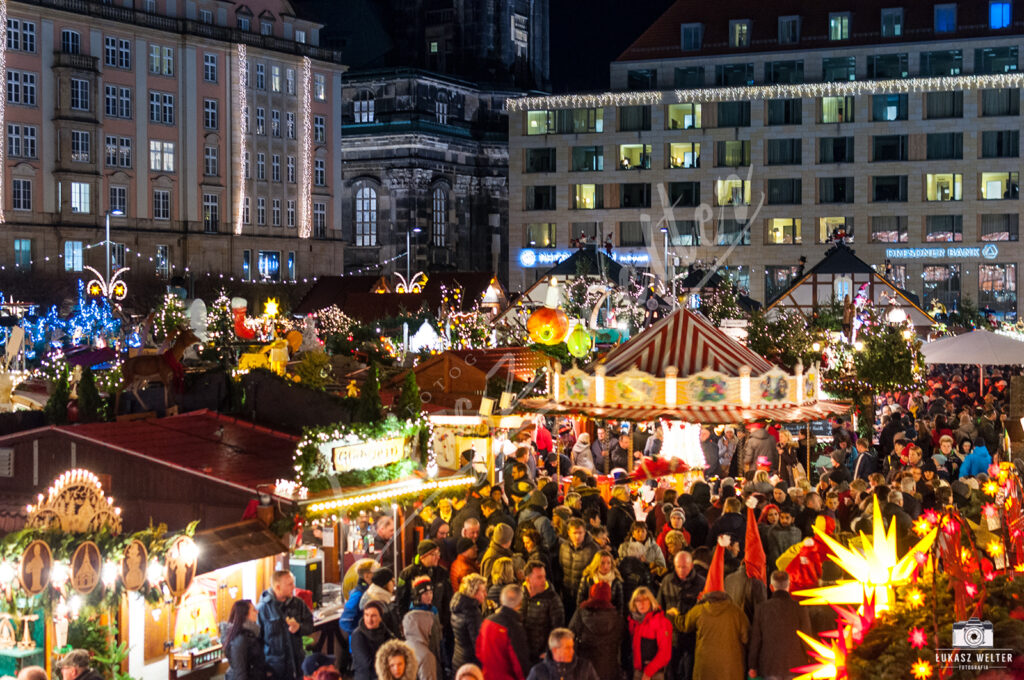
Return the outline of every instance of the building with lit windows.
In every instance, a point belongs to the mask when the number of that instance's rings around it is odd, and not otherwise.
[[[296,16],[287,0],[248,0],[234,4],[208,0],[45,0],[6,3],[6,105],[0,112],[6,131],[0,241],[0,267],[34,271],[77,272],[90,265],[103,272],[104,224],[109,215],[113,267],[130,266],[130,275],[221,274],[247,280],[292,281],[322,273],[341,273],[344,261],[341,194],[334,188],[341,175],[341,80],[344,69],[339,52],[318,47],[320,24]]]
[[[770,301],[788,287],[803,255],[813,265],[833,238],[844,237],[860,257],[919,298],[926,310],[935,300],[951,310],[965,297],[1008,318],[1016,316],[1018,269],[1024,253],[1019,240],[1020,94],[1024,81],[1018,56],[1024,40],[1024,3],[998,0],[952,3],[878,1],[807,3],[794,0],[766,3],[731,0],[705,5],[679,0],[611,65],[612,93],[521,98],[510,102],[510,289],[524,289],[550,265],[569,255],[580,235],[609,248],[617,261],[674,272],[696,260],[725,267],[758,299]]]
[[[380,263],[384,271],[405,271],[408,243],[411,271],[492,271],[504,279],[508,256],[508,123],[504,105],[509,97],[522,95],[521,91],[493,88],[415,69],[387,69],[346,73],[343,84],[343,123],[341,149],[345,175],[340,191],[348,209],[344,223],[346,271]]]

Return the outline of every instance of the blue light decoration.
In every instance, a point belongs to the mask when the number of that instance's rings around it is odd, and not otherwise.
[[[26,316],[20,325],[26,330],[26,359],[31,360],[44,356],[51,350],[62,350],[67,347],[85,344],[104,346],[116,345],[121,331],[122,321],[114,315],[114,309],[109,299],[105,297],[87,299],[85,282],[79,279],[77,301],[70,316],[66,319],[62,318],[56,306],[52,306],[44,316]]]

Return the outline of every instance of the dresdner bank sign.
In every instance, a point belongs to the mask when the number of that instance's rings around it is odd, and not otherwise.
[[[888,259],[971,259],[969,258],[992,260],[997,258],[999,254],[998,245],[991,243],[981,246],[922,247],[894,248],[887,248],[884,255]]]
[[[522,268],[552,267],[572,256],[577,250],[539,249],[521,249],[517,260]],[[650,255],[646,250],[638,249],[615,249],[610,255],[611,259],[622,265],[646,266],[650,264]]]

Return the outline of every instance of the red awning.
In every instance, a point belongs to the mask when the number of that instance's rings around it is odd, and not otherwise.
[[[747,407],[732,405],[685,405],[674,407],[653,405],[597,404],[574,402],[556,402],[546,399],[526,399],[518,402],[518,408],[526,411],[556,414],[579,414],[594,418],[643,422],[664,418],[704,424],[726,424],[767,419],[785,422],[802,422],[825,419],[832,415],[845,413],[852,406],[846,402],[824,400],[800,405],[789,404],[777,405],[754,405]]]

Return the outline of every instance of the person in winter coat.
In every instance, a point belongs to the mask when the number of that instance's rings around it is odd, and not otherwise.
[[[764,547],[768,568],[775,569],[777,560],[792,546],[801,542],[803,535],[799,528],[795,526],[795,519],[792,508],[780,507],[778,523],[767,531],[765,535]]]
[[[741,609],[732,602],[724,591],[713,591],[705,595],[700,602],[685,615],[676,617],[674,626],[684,632],[697,632],[693,680],[742,680],[745,676],[745,646],[748,640],[749,624]]]
[[[510,525],[499,524],[490,529],[490,543],[480,562],[480,573],[488,579],[489,584],[493,583],[491,577],[495,561],[503,557],[511,559],[514,565],[518,564],[519,568],[517,571],[521,572],[522,566],[522,560],[513,552],[511,548],[515,535],[515,531]]]
[[[618,551],[620,558],[626,557],[630,552],[631,546],[638,545],[642,548],[642,559],[654,573],[663,574],[667,569],[664,554],[653,538],[649,537],[647,524],[636,520],[631,527],[630,535],[619,547]]]
[[[480,572],[480,567],[476,560],[478,548],[476,542],[469,538],[463,537],[457,541],[457,556],[450,566],[450,580],[453,592],[458,591],[462,580],[468,574]]]
[[[538,489],[530,493],[521,507],[518,516],[519,525],[527,524],[533,526],[539,532],[544,550],[552,553],[557,552],[559,537],[553,526],[551,521],[544,513],[548,506],[548,499],[544,492]]]
[[[565,625],[564,607],[561,598],[548,581],[544,565],[538,562],[529,562],[526,567],[524,587],[525,591],[521,609],[528,642],[529,657],[531,664],[536,662],[546,650],[547,638],[551,631]]]
[[[812,629],[807,607],[802,606],[789,595],[790,575],[784,571],[774,571],[771,576],[772,596],[756,608],[750,631],[750,641],[747,654],[747,665],[750,676],[789,678],[793,676],[790,669],[805,665],[808,661],[804,645],[797,634],[798,629],[809,634]]]
[[[434,597],[434,605],[438,612],[440,622],[442,626],[447,626],[449,621],[448,607],[452,594],[450,577],[447,570],[438,565],[441,554],[439,545],[428,538],[417,545],[417,553],[412,564],[405,568],[400,574],[396,596],[399,614],[404,614],[412,604],[412,583],[420,576],[427,575],[430,579]]]
[[[592,473],[596,473],[596,467],[591,448],[590,434],[585,433],[581,433],[570,453],[570,457],[574,465],[585,469]]]
[[[672,654],[672,625],[661,610],[657,600],[648,588],[642,587],[635,590],[629,604],[629,631],[631,639],[633,666],[633,680],[663,680]]]
[[[267,670],[262,643],[259,637],[260,631],[256,607],[249,600],[239,600],[233,604],[228,621],[228,631],[224,637],[223,644],[229,665],[225,680],[267,680]]]
[[[453,632],[454,648],[451,667],[458,668],[465,664],[474,664],[478,662],[475,651],[475,646],[483,620],[483,609],[486,599],[487,588],[485,579],[478,574],[471,574],[462,580],[459,591],[453,597],[451,604],[451,624]]]
[[[434,593],[430,579],[427,575],[421,575],[415,579],[412,587],[413,599],[410,611],[403,617],[403,628],[405,639],[413,650],[418,663],[417,674],[418,680],[438,680],[443,677],[441,666],[441,642],[443,633],[433,601]]]
[[[611,499],[607,516],[607,525],[611,547],[617,551],[621,543],[627,539],[633,524],[636,520],[634,508],[631,501],[628,487],[624,485],[617,485],[612,488]]]
[[[258,616],[266,661],[274,680],[298,680],[302,678],[301,665],[305,656],[301,636],[313,634],[313,615],[304,602],[294,596],[295,580],[290,571],[276,571],[273,575],[270,587],[263,593],[258,606]]]
[[[743,505],[738,497],[732,495],[724,499],[722,506],[723,513],[712,525],[705,544],[710,547],[717,545],[718,537],[724,534],[729,535],[734,543],[738,544],[742,550],[745,534],[745,517],[741,513]]]
[[[616,678],[621,674],[620,651],[624,627],[620,609],[612,601],[612,590],[608,583],[599,581],[591,586],[587,598],[580,603],[569,624],[569,628],[577,638],[576,654],[590,662],[599,678],[606,679]]]
[[[392,570],[386,567],[382,567],[373,572],[370,585],[364,594],[360,602],[360,609],[364,611],[369,602],[378,602],[381,606],[380,610],[385,626],[395,634],[400,633],[401,617],[398,613],[394,595],[395,581]]]
[[[354,676],[354,680],[378,680],[376,662],[378,650],[388,641],[397,638],[397,632],[390,629],[384,622],[383,615],[386,608],[381,602],[371,601],[364,608],[362,620],[350,637],[349,642]],[[413,662],[412,667],[412,677],[415,678],[416,666]]]
[[[377,680],[417,680],[417,659],[411,646],[397,639],[385,642],[378,651],[374,662]]]
[[[981,473],[987,473],[988,469],[992,463],[992,458],[984,440],[979,436],[974,443],[974,449],[964,460],[960,467],[959,478],[973,477]]]
[[[523,601],[523,589],[515,584],[503,587],[500,598],[501,606],[499,610],[483,622],[476,643],[476,654],[485,678],[489,680],[525,680],[526,670],[530,667],[529,658],[529,649],[525,630],[519,611]]]
[[[568,538],[561,540],[559,548],[559,558],[562,576],[562,590],[563,600],[570,607],[570,611],[575,608],[577,591],[584,572],[599,549],[596,543],[586,530],[586,526],[582,519],[573,518],[568,521]]]
[[[705,585],[705,577],[695,568],[692,555],[682,550],[673,557],[673,570],[663,578],[658,593],[658,601],[663,610],[672,616],[684,615],[696,604]],[[695,648],[695,635],[674,631],[673,648],[671,664],[672,673],[676,677],[689,677],[692,668]]]
[[[517,573],[512,558],[502,557],[495,561],[492,566],[487,594],[487,601],[485,607],[485,612],[492,613],[500,607],[500,594],[505,586],[518,583],[523,573]]]
[[[720,476],[722,470],[719,457],[719,451],[718,444],[711,437],[711,429],[705,426],[701,428],[699,438],[705,463],[704,470],[704,475],[708,478]]]
[[[661,530],[656,539],[656,544],[661,548],[667,562],[670,558],[665,542],[665,538],[669,531],[675,530],[681,532],[684,536],[686,543],[689,544],[690,540],[689,532],[685,530],[684,526],[686,518],[685,512],[680,507],[673,507],[670,511],[668,521],[662,526]]]
[[[358,624],[362,614],[361,600],[371,584],[375,562],[371,559],[364,559],[356,564],[357,581],[349,595],[339,621],[339,626],[346,635],[350,635]]]
[[[71,680],[102,680],[103,676],[97,670],[93,668],[90,653],[83,649],[72,649],[63,656],[58,664],[60,678]],[[19,679],[23,674],[27,676],[30,671],[26,672],[26,667],[19,672]],[[31,666],[27,669],[36,668],[46,677],[45,669]]]
[[[602,583],[608,585],[610,594],[609,598],[616,610],[623,614],[625,610],[624,587],[623,578],[616,567],[613,555],[608,551],[600,551],[594,555],[589,565],[584,569],[575,598],[577,607],[592,596],[592,589],[595,584]]]
[[[591,664],[576,653],[574,636],[572,632],[565,628],[556,628],[548,637],[548,655],[531,669],[528,680],[599,680],[599,676]]]
[[[763,458],[768,461],[772,469],[778,469],[778,456],[776,443],[763,425],[750,424],[751,431],[747,439],[743,462],[744,466],[742,472],[756,470],[759,460]]]

